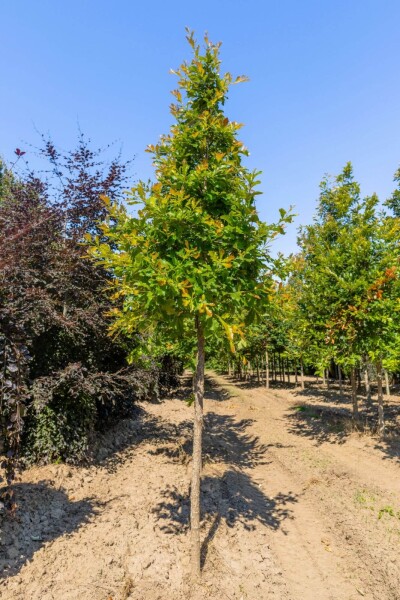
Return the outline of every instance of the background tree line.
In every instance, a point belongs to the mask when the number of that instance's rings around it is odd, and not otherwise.
[[[358,389],[363,382],[367,399],[370,403],[372,396],[371,379],[375,385],[378,411],[378,429],[380,436],[385,434],[383,399],[384,379],[388,394],[390,382],[398,381],[400,366],[399,320],[400,302],[399,272],[400,192],[400,170],[395,175],[394,180],[399,186],[382,206],[377,196],[361,197],[359,184],[354,180],[352,165],[348,163],[340,174],[333,178],[324,178],[320,186],[320,196],[314,223],[299,229],[299,253],[282,259],[281,278],[276,280],[271,295],[271,303],[261,323],[249,330],[245,347],[234,355],[225,352],[222,359],[214,359],[215,366],[229,370],[244,378],[252,368],[259,380],[261,370],[268,386],[270,379],[290,383],[291,380],[304,388],[304,371],[319,375],[328,387],[330,378],[336,380],[342,394],[344,381],[347,377],[351,386],[352,409],[355,422],[359,421]]]

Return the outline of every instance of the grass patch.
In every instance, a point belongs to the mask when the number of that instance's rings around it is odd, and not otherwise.
[[[388,505],[380,509],[378,513],[378,519],[382,519],[383,516],[386,515],[393,517],[399,520],[400,520],[400,510],[396,511],[392,506]]]
[[[362,489],[364,490],[358,490],[355,495],[355,502],[364,508],[375,511],[375,505],[376,499],[375,495],[368,491],[368,490]]]
[[[294,410],[297,412],[304,414],[304,416],[315,419],[320,419],[321,417],[321,413],[316,412],[313,408],[313,407],[305,405],[294,406]]]

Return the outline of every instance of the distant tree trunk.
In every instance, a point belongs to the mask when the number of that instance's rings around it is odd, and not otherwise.
[[[295,359],[294,366],[294,372],[295,382],[295,386],[298,387],[298,375],[297,362]]]
[[[324,368],[323,373],[323,386],[326,387],[326,371]]]
[[[290,385],[291,382],[290,377],[290,363],[288,358],[286,362],[287,366],[287,374],[288,384]]]
[[[386,369],[384,369],[385,384],[386,388],[386,395],[390,396],[390,391],[389,378],[388,373]]]
[[[364,371],[364,379],[365,389],[367,402],[370,406],[372,400],[371,395],[371,388],[369,379],[368,368],[368,363],[366,363]]]
[[[329,370],[327,367],[326,372],[326,386],[328,390],[330,386]]]
[[[260,384],[260,376],[259,363],[259,359],[257,356],[256,366],[257,380],[259,386]]]
[[[342,376],[342,372],[340,367],[338,364],[338,370],[339,386],[340,396],[343,397],[343,387]]]
[[[305,387],[304,380],[304,370],[303,363],[303,359],[302,356],[300,360],[301,378],[301,387],[303,391]]]
[[[205,357],[204,348],[205,344],[203,327],[196,317],[197,341],[197,359],[196,370],[194,380],[194,417],[193,440],[193,460],[190,502],[191,506],[190,519],[191,530],[192,560],[192,573],[195,578],[199,578],[201,570],[200,518],[200,492],[202,461],[202,439],[203,417],[204,383],[204,369]]]
[[[266,351],[265,354],[265,361],[266,371],[265,382],[265,386],[268,390],[269,388],[269,358],[268,351]]]
[[[378,399],[378,431],[380,438],[384,437],[385,432],[384,413],[383,396],[382,373],[382,365],[379,360],[376,364],[377,377]]]
[[[361,371],[359,367],[357,370],[357,386],[358,390],[361,390]]]
[[[352,395],[353,415],[353,419],[356,421],[360,420],[359,419],[358,405],[357,390],[357,384],[356,377],[355,368],[351,368],[351,381]]]

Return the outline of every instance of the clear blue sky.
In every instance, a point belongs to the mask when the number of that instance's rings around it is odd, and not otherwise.
[[[150,2],[127,0],[20,0],[1,3],[0,102],[0,153],[8,160],[17,146],[29,150],[25,142],[37,143],[36,129],[50,133],[57,144],[66,148],[71,147],[76,139],[77,125],[99,146],[115,140],[122,144],[124,157],[136,156],[133,169],[135,178],[151,177],[151,158],[143,149],[168,130],[171,120],[168,108],[176,79],[168,71],[191,57],[184,33],[184,26],[192,27],[200,39],[206,30],[213,41],[222,41],[223,68],[236,74],[248,74],[251,82],[233,87],[227,110],[228,116],[245,124],[241,137],[251,152],[249,166],[263,171],[263,194],[257,204],[263,219],[275,219],[279,208],[294,204],[297,214],[296,225],[310,223],[318,194],[318,185],[324,173],[335,174],[351,159],[365,195],[376,191],[383,200],[393,191],[393,174],[400,162],[400,33],[400,0],[257,0],[221,0]],[[274,248],[287,252],[296,249],[296,231],[293,225]]]

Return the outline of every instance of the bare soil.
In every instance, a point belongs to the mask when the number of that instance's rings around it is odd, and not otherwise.
[[[56,465],[25,470],[16,487],[19,508],[15,520],[3,522],[0,561],[3,576],[0,586],[1,600],[181,600],[185,599],[273,600],[398,600],[400,596],[400,457],[395,436],[384,442],[346,427],[347,408],[332,394],[313,388],[303,392],[243,384],[210,373],[207,378],[204,461],[202,489],[203,521],[203,575],[201,584],[192,585],[188,576],[190,563],[188,528],[192,408],[183,401],[190,392],[184,386],[176,396],[158,404],[141,404],[136,420],[125,421],[100,439],[96,463],[86,468]]]

